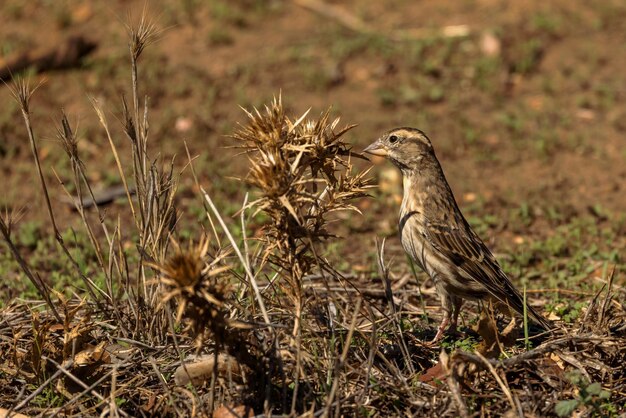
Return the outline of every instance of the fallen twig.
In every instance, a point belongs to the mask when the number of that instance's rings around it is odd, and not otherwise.
[[[377,34],[379,31],[373,28],[361,19],[340,6],[328,4],[320,0],[292,0],[294,4],[319,14],[340,24],[348,29],[358,33],[369,34]],[[399,41],[408,41],[436,37],[448,38],[463,37],[470,35],[470,28],[466,25],[451,25],[435,29],[415,28],[417,29],[396,30],[391,32],[387,36],[390,40]]]
[[[97,46],[96,42],[89,40],[82,36],[70,36],[65,42],[60,45],[55,45],[52,49],[27,52],[6,60],[0,63],[0,81],[9,81],[18,73],[30,68],[34,69],[38,73],[50,70],[54,70],[70,68],[78,66],[83,58],[92,52]]]

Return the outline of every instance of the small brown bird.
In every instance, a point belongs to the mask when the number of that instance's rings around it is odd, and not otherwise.
[[[440,340],[449,323],[448,332],[455,332],[459,313],[463,299],[493,301],[497,305],[503,305],[523,316],[524,304],[522,296],[502,270],[492,253],[472,229],[460,211],[429,139],[422,131],[412,128],[398,128],[387,132],[363,151],[368,153],[386,157],[400,169],[403,175],[404,193],[400,211],[399,230],[403,247],[413,261],[432,278],[441,300],[444,316],[433,341]],[[550,322],[529,305],[527,310],[529,318],[547,330],[552,328]]]

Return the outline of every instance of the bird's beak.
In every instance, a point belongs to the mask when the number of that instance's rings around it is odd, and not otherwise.
[[[378,156],[380,156],[384,157],[388,155],[388,152],[386,148],[382,143],[380,140],[378,140],[366,147],[363,152]]]

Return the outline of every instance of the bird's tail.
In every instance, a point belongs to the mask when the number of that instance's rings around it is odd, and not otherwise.
[[[527,308],[527,312],[530,319],[537,324],[541,326],[544,330],[548,331],[554,329],[554,324],[532,307],[526,303]],[[523,311],[518,313],[521,313],[519,314],[523,315]]]
[[[549,331],[555,328],[554,324],[546,318],[534,308],[525,302],[523,295],[507,280],[508,288],[506,303],[512,311],[516,311],[523,318],[526,313],[531,321],[538,325],[546,331]],[[526,310],[524,307],[526,304]]]

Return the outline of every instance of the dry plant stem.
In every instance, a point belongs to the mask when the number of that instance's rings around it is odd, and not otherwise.
[[[130,45],[131,53],[131,69],[132,85],[133,103],[135,126],[135,136],[138,140],[141,136],[139,130],[139,126],[136,125],[139,121],[139,109],[138,86],[138,74],[137,61],[139,57],[139,54],[135,54],[134,47],[136,47],[134,43],[131,42],[131,47]],[[142,172],[145,173],[146,169],[145,164],[142,168]]]
[[[294,294],[295,301],[294,305],[295,309],[294,316],[294,323],[291,335],[291,340],[290,344],[294,347],[297,347],[299,339],[300,333],[300,327],[302,319],[303,302],[302,291],[302,279],[298,273],[294,274],[292,272],[292,278],[295,279],[295,284],[293,287],[295,291]],[[300,273],[301,271],[299,268],[298,270]]]
[[[11,90],[12,94],[20,106],[28,135],[31,149],[37,170],[51,224],[53,228],[53,233],[58,244],[62,249],[68,259],[79,274],[84,283],[87,290],[100,309],[104,309],[99,298],[96,293],[95,289],[102,292],[88,277],[84,275],[76,261],[67,248],[59,231],[56,222],[50,199],[46,182],[41,167],[38,150],[34,135],[30,118],[29,103],[30,98],[36,89],[30,90],[26,81],[17,81],[17,86]]]
[[[246,233],[245,214],[245,209],[248,204],[249,195],[246,191],[240,217],[241,225],[242,237],[242,241],[244,248],[245,263],[248,269],[251,270],[248,241]]]
[[[92,97],[89,98],[102,126],[103,126],[109,142],[117,167],[119,173],[125,189],[129,206],[130,207],[133,219],[137,219],[129,187],[127,181],[115,143],[114,144],[104,112],[96,99]]]
[[[56,239],[62,244],[62,238],[57,227],[48,192],[46,182],[42,170],[37,146],[35,140],[30,119],[29,106],[30,97],[35,90],[29,91],[29,87],[25,84],[24,84],[25,90],[21,90],[20,95],[16,95],[16,98],[20,106],[28,135],[32,153],[34,158],[35,164],[45,200],[46,205]],[[21,83],[27,83],[23,81]]]
[[[342,353],[335,366],[335,377],[330,391],[326,399],[326,407],[321,417],[328,418],[338,387],[340,378],[340,374],[345,364],[348,353],[356,325],[362,301],[362,298],[357,299],[347,336],[344,342]]]
[[[384,281],[385,285],[385,294],[389,304],[390,304],[392,311],[392,320],[394,323],[396,330],[396,334],[400,342],[400,346],[405,362],[408,366],[411,374],[414,374],[415,372],[403,332],[402,327],[398,319],[399,316],[397,310],[394,300],[393,293],[391,286],[391,282],[389,278],[389,270],[384,261],[385,238],[382,242],[380,245],[376,241],[377,253],[377,260],[380,274]]]
[[[584,318],[583,316],[581,331],[589,331],[592,325],[589,320],[593,312],[597,312],[598,306],[598,301],[600,296],[607,286],[607,283],[604,283],[600,289],[596,293],[592,300],[589,304],[586,312]],[[605,299],[610,296],[610,288],[605,295]],[[596,318],[599,320],[599,317]]]
[[[509,387],[507,383],[502,379],[493,366],[479,351],[475,351],[476,356],[480,359],[487,368],[494,378],[507,398],[511,406],[512,410],[516,411],[519,417],[523,418],[524,415],[522,410],[518,408],[518,404],[514,400]]]
[[[599,327],[604,321],[605,315],[606,317],[607,309],[609,304],[612,299],[612,294],[613,282],[615,270],[615,264],[613,267],[607,281],[607,291],[604,299],[603,300],[601,308],[597,318],[596,325]]]
[[[24,407],[33,399],[37,396],[53,381],[62,374],[62,370],[57,370],[54,374],[45,381],[35,390],[24,399],[17,405],[13,409],[14,411],[18,411]]]
[[[97,259],[98,265],[104,275],[108,293],[103,291],[100,291],[112,306],[114,294],[113,296],[112,288],[110,284],[111,280],[111,272],[109,268],[105,267],[104,262],[104,257],[100,245],[86,216],[85,209],[82,203],[82,194],[79,179],[80,179],[78,169],[73,166],[75,178],[75,184],[79,195],[81,196],[75,206],[86,230]],[[57,173],[56,170],[52,169],[53,172],[67,196],[71,198],[71,195]],[[100,219],[104,229],[107,240],[109,239],[108,235],[108,231],[101,217]],[[114,256],[113,260],[117,260]],[[90,187],[87,188],[91,191]]]
[[[214,344],[213,351],[214,349],[213,356],[214,364],[211,373],[211,377],[209,389],[209,393],[208,410],[212,412],[215,408],[215,386],[218,376],[218,365],[219,349],[217,344]]]
[[[126,132],[133,145],[133,163],[139,206],[141,241],[140,245],[145,249],[147,245],[147,230],[150,223],[148,218],[151,214],[149,205],[153,202],[148,198],[150,193],[150,181],[155,179],[150,177],[149,163],[147,153],[148,131],[148,114],[147,97],[144,103],[143,118],[140,118],[138,61],[145,47],[156,40],[160,32],[154,23],[147,19],[147,3],[144,8],[139,22],[136,26],[131,24],[127,24],[127,31],[130,39],[129,48],[131,63],[131,71],[133,106],[133,118],[128,113],[125,101],[124,110],[126,122]],[[152,242],[159,242],[154,236]],[[140,264],[140,276],[143,276]]]
[[[190,168],[192,176],[194,180],[194,183],[198,189],[202,189],[198,179],[193,162],[193,158],[192,158],[186,142],[185,143],[185,148],[188,160],[188,164]],[[218,237],[217,229],[213,220],[209,213],[207,205],[205,199],[200,198],[208,219],[214,237]],[[221,244],[218,239],[219,249],[217,250],[221,250]]]
[[[462,396],[455,365],[453,364],[451,368],[448,355],[442,349],[440,356],[440,361],[443,371],[447,374],[446,381],[457,407],[457,411],[460,417],[465,418],[470,416]]]
[[[84,170],[84,165],[78,154],[78,143],[75,135],[71,128],[65,112],[63,110],[61,121],[61,127],[58,128],[58,135],[70,160],[74,177],[74,182],[78,195],[78,201],[76,207],[86,229],[92,245],[95,251],[99,266],[108,280],[107,270],[104,267],[104,257],[99,243],[94,234],[90,224],[87,220],[84,206],[82,189],[83,181],[86,189],[95,203],[95,197]],[[99,210],[98,205],[95,204],[96,209],[107,241],[110,245],[110,239],[108,231],[103,221],[103,217]]]
[[[36,273],[34,274],[15,246],[10,236],[8,226],[2,217],[0,217],[0,231],[15,260],[16,260],[24,273],[35,287],[47,304],[56,320],[61,324],[63,322],[54,304],[50,298],[50,292],[46,284]]]
[[[300,373],[302,358],[302,334],[300,329],[298,327],[297,333],[294,338],[292,333],[292,339],[295,340],[289,343],[296,348],[296,362],[294,370],[294,385],[292,397],[291,414],[295,414],[296,410],[300,380]]]
[[[357,401],[358,403],[363,404],[369,395],[370,383],[374,361],[376,355],[378,342],[378,333],[377,322],[374,313],[370,304],[366,304],[365,307],[367,310],[369,319],[372,325],[372,329],[370,335],[370,340],[362,333],[364,340],[368,342],[369,350],[366,372],[363,378],[364,383],[363,385],[365,389]]]
[[[205,199],[230,242],[232,247],[243,265],[247,276],[254,291],[257,301],[265,322],[268,326],[271,324],[268,314],[255,277],[248,267],[244,258],[235,241],[209,195],[202,187],[201,191]]]
[[[153,356],[149,356],[148,359],[150,363],[159,382],[167,395],[171,405],[173,405],[177,412],[179,416],[183,416],[175,400],[172,395],[172,393],[165,379],[159,370],[156,361]]]

